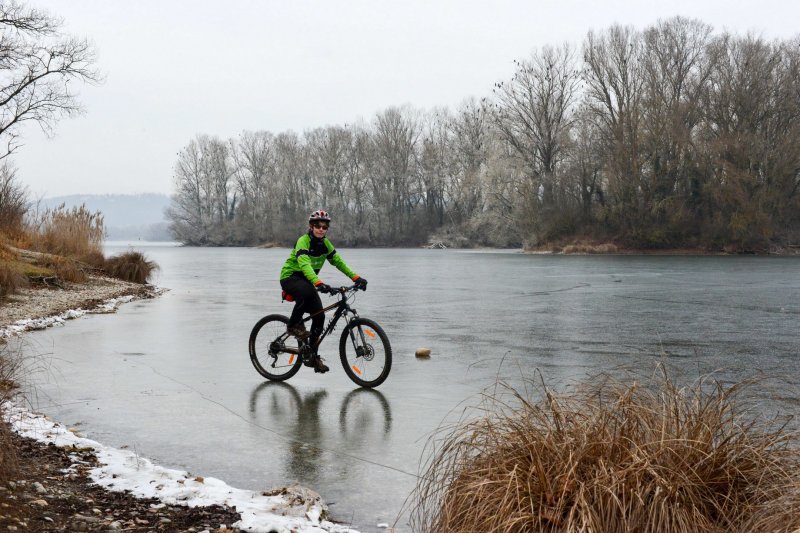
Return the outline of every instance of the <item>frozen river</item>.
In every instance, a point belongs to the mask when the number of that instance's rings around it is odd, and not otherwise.
[[[124,304],[116,315],[92,315],[53,329],[26,335],[26,352],[35,356],[33,407],[107,445],[128,447],[162,465],[222,479],[234,486],[258,490],[295,482],[316,489],[329,504],[334,518],[370,533],[380,522],[393,522],[415,484],[420,458],[429,436],[446,420],[477,401],[477,394],[499,377],[515,381],[538,370],[553,387],[602,370],[617,372],[624,368],[650,373],[659,360],[695,376],[710,370],[731,381],[763,374],[771,379],[764,409],[798,412],[797,390],[800,379],[800,258],[738,257],[541,256],[507,252],[400,249],[340,250],[348,264],[369,280],[369,291],[358,295],[354,308],[384,326],[396,356],[388,381],[374,391],[355,388],[340,367],[332,338],[320,349],[333,371],[321,376],[306,369],[283,385],[266,382],[252,368],[246,348],[250,328],[264,314],[291,311],[291,304],[281,302],[277,276],[288,249],[219,248],[209,249],[138,245],[162,267],[155,283],[170,290],[158,299]],[[343,284],[346,279],[328,264],[320,277],[329,284]],[[413,357],[418,346],[433,349],[429,361]],[[109,244],[110,254],[125,249]],[[398,531],[408,530],[402,518]]]

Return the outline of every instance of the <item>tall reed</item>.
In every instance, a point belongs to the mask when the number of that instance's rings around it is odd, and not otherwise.
[[[464,421],[430,442],[437,446],[415,491],[412,512],[412,530],[437,533],[496,532],[728,532],[732,531],[791,532],[800,528],[800,465],[797,435],[754,414],[747,417],[739,402],[744,384],[727,387],[712,378],[704,378],[687,387],[678,387],[666,374],[642,383],[610,379],[591,379],[570,394],[557,394],[541,384],[528,383],[525,393],[504,385],[497,393],[486,394],[475,418]]]
[[[34,250],[76,259],[80,259],[96,254],[102,254],[102,245],[104,237],[103,216],[98,212],[92,213],[83,205],[77,207],[67,208],[63,204],[53,209],[46,209],[42,212],[34,215],[28,224],[28,231],[29,247]]]

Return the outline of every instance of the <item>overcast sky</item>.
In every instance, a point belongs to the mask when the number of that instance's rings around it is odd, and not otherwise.
[[[14,158],[20,180],[37,196],[89,193],[171,192],[175,155],[198,133],[230,138],[245,130],[294,131],[371,119],[376,113],[393,105],[409,104],[422,110],[441,105],[454,108],[469,96],[488,96],[493,84],[513,75],[513,60],[524,58],[540,46],[568,42],[579,46],[589,29],[602,30],[614,23],[631,24],[640,29],[660,19],[678,15],[699,18],[719,31],[756,32],[768,38],[790,38],[799,33],[800,10],[794,0],[775,1],[693,0],[652,1],[592,0],[406,0],[391,2],[375,0],[234,0],[220,1],[192,0],[33,0],[28,3],[63,17],[66,32],[91,39],[98,52],[98,66],[107,79],[101,86],[84,86],[80,95],[86,114],[59,122],[50,140],[33,126],[24,130],[23,145]]]

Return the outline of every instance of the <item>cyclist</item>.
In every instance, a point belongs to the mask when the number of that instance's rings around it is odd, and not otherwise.
[[[366,290],[367,280],[349,268],[326,236],[331,220],[330,214],[323,210],[315,210],[309,217],[309,227],[308,232],[300,236],[280,272],[280,283],[283,290],[295,304],[287,326],[288,332],[301,340],[308,339],[313,352],[312,360],[306,364],[313,367],[316,372],[326,372],[330,370],[318,354],[316,345],[324,327],[324,312],[313,317],[310,333],[305,329],[302,319],[304,313],[312,314],[322,309],[322,303],[317,291],[324,292],[330,291],[330,287],[319,278],[318,274],[326,259],[344,274],[354,281],[359,288]]]

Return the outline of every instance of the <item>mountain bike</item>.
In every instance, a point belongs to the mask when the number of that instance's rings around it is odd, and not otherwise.
[[[336,310],[314,346],[307,340],[299,340],[287,331],[288,317],[278,314],[271,314],[260,319],[253,328],[249,340],[250,360],[259,374],[272,381],[284,381],[294,376],[304,363],[310,363],[322,341],[335,329],[340,319],[344,317],[345,325],[340,337],[339,346],[340,360],[347,376],[359,386],[370,388],[377,387],[385,381],[391,369],[392,353],[388,338],[381,326],[371,319],[360,317],[350,304],[358,288],[354,285],[332,288],[328,293],[339,297],[337,301],[303,320],[308,321],[320,313]]]

